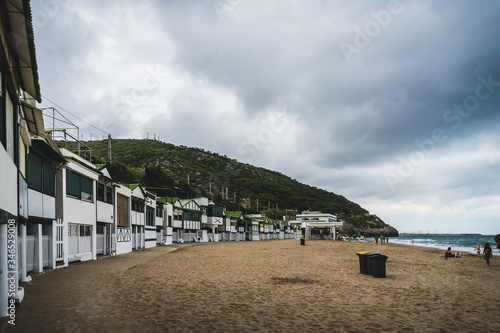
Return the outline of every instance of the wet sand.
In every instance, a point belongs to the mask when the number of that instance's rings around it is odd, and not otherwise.
[[[439,250],[394,244],[379,245],[356,242],[324,241],[307,241],[305,247],[295,240],[252,242],[227,242],[196,244],[174,244],[101,259],[47,272],[34,280],[25,288],[25,299],[16,310],[16,327],[9,326],[3,318],[0,326],[8,332],[188,332],[193,331],[216,332],[304,332],[315,331],[350,332],[466,332],[499,332],[500,282],[500,263],[496,257],[491,260],[492,266],[487,267],[483,259],[465,253],[462,258],[444,260]],[[378,279],[360,273],[357,251],[379,252],[389,257],[386,264],[387,277]]]

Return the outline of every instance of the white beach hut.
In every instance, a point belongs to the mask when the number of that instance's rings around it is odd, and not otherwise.
[[[99,172],[93,164],[77,155],[63,148],[60,151],[67,161],[66,165],[62,168],[58,170],[56,178],[56,218],[62,222],[67,233],[63,243],[64,263],[66,265],[71,261],[85,261],[95,259],[97,254],[96,227],[97,216],[96,203],[96,183],[99,178]]]
[[[117,183],[115,187],[115,196],[114,215],[116,218],[115,242],[116,252],[117,255],[125,253],[131,252],[133,247],[131,219],[131,204],[132,190],[128,187]]]
[[[22,113],[20,106],[22,100],[29,101],[33,106],[36,101],[41,102],[41,97],[38,76],[30,6],[28,0],[3,1],[0,10],[0,83],[0,134],[0,273],[0,318],[8,315],[12,300],[22,301],[23,290],[18,287],[18,270],[19,254],[21,247],[17,238],[19,222],[28,218],[28,189],[25,177],[25,156],[30,143],[27,127],[29,122],[37,128],[37,119],[28,119],[26,114]],[[8,275],[15,275],[15,287],[10,301]],[[16,240],[15,246],[8,247],[8,240]],[[40,134],[44,133],[42,124]],[[23,228],[21,236],[26,232]]]

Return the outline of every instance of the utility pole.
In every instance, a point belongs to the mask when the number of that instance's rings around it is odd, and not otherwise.
[[[112,135],[108,134],[108,164],[111,164],[112,159],[111,146],[111,136]]]

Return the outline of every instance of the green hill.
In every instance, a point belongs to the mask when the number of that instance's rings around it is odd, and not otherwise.
[[[206,196],[230,210],[242,210],[250,213],[263,212],[274,218],[280,218],[291,210],[298,212],[307,209],[336,214],[341,219],[348,222],[353,226],[362,229],[388,227],[383,221],[360,206],[342,196],[322,189],[307,185],[278,172],[238,162],[234,159],[197,148],[192,148],[151,140],[112,139],[112,161],[110,165],[111,174],[115,180],[128,183],[141,183],[148,187],[153,188],[161,195],[187,197]],[[94,150],[93,163],[106,163],[108,140],[85,142]],[[242,207],[243,199],[249,199],[250,205]],[[226,186],[228,190],[228,199],[224,199]]]

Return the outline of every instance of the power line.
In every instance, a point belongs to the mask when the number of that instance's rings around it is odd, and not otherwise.
[[[112,134],[99,128],[92,124],[80,118],[74,114],[70,112],[50,99],[47,97],[43,95],[42,96],[42,97],[50,102],[59,108],[59,109],[64,111],[72,116],[88,125],[101,132],[105,134],[109,134],[109,135],[113,136]]]

